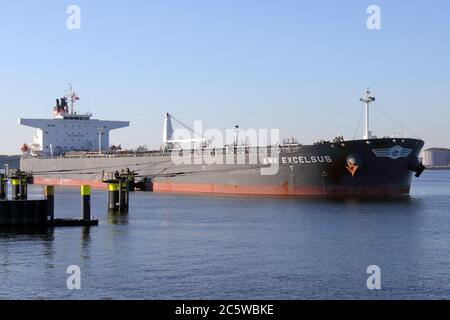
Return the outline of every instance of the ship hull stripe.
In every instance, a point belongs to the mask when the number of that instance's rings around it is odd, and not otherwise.
[[[328,187],[324,188],[315,186],[303,186],[289,187],[285,185],[241,185],[219,184],[197,184],[173,182],[154,182],[150,191],[159,192],[201,193],[222,194],[259,195],[302,196],[404,196],[409,194],[410,190],[410,186],[382,187],[375,186],[363,187]],[[93,188],[106,190],[108,185],[100,181],[81,179],[71,179],[45,178],[35,177],[34,183],[40,185],[71,186],[77,186],[85,184],[89,184]]]

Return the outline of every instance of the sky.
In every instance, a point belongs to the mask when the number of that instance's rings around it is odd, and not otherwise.
[[[450,147],[450,100],[445,96],[450,90],[450,1],[355,0],[351,1],[319,0],[310,1],[290,0],[267,1],[263,0],[136,0],[120,1],[87,0],[9,1],[0,0],[0,125],[3,135],[0,145],[0,154],[18,154],[23,143],[31,141],[36,129],[18,126],[18,118],[49,118],[56,100],[71,83],[80,97],[78,111],[91,111],[97,119],[131,121],[130,127],[111,132],[111,142],[131,149],[141,145],[157,148],[161,145],[164,113],[168,111],[188,125],[201,119],[204,128],[229,129],[237,124],[244,129],[279,129],[281,137],[295,136],[303,143],[332,139],[341,134],[348,139],[361,137],[363,126],[361,119],[363,107],[359,99],[368,85],[376,99],[371,114],[371,128],[377,136],[384,136],[405,130],[410,136],[424,139],[427,147]],[[381,30],[369,30],[366,22],[370,15],[366,11],[371,4],[380,7]],[[77,5],[81,10],[80,29],[67,29],[68,5]]]

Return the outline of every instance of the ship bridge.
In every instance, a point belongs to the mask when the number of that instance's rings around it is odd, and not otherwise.
[[[129,121],[111,121],[91,119],[92,113],[78,113],[73,110],[73,105],[79,98],[70,86],[70,88],[66,96],[57,100],[53,112],[53,119],[41,119],[19,118],[19,124],[30,127],[37,128],[37,134],[31,144],[31,155],[47,157],[58,156],[70,151],[98,151],[100,152],[109,150],[109,134],[111,130],[127,127],[129,126]],[[70,110],[67,102],[68,100],[70,103]]]

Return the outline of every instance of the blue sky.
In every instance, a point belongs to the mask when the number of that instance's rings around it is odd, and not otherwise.
[[[21,144],[31,140],[35,130],[18,126],[18,117],[49,117],[56,100],[71,82],[81,97],[78,109],[93,111],[95,118],[114,120],[131,120],[131,127],[113,132],[112,142],[128,147],[143,145],[158,147],[161,143],[164,111],[171,112],[185,123],[203,119],[205,128],[232,128],[237,123],[243,128],[280,128],[282,137],[295,136],[304,144],[320,139],[330,139],[341,134],[350,140],[354,136],[361,114],[362,106],[358,100],[366,86],[370,86],[377,99],[372,115],[372,128],[379,137],[401,131],[401,124],[414,135],[425,139],[427,146],[450,147],[450,100],[445,96],[450,88],[450,1],[324,1],[267,1],[261,0],[95,1],[8,1],[0,0],[0,123],[4,136],[0,148],[0,154],[17,154]],[[381,30],[369,31],[366,26],[367,7],[373,3],[381,8]],[[68,30],[66,9],[71,3],[81,7],[81,30]],[[357,137],[363,135],[361,122]],[[382,114],[387,112],[395,121]]]

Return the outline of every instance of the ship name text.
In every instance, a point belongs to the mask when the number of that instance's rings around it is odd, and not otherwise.
[[[272,157],[264,158],[262,163],[266,165],[271,164],[277,164],[281,161],[282,164],[304,164],[325,163],[329,163],[333,162],[331,156],[326,155],[328,156],[291,156],[293,157],[284,156],[279,158],[277,157]]]

